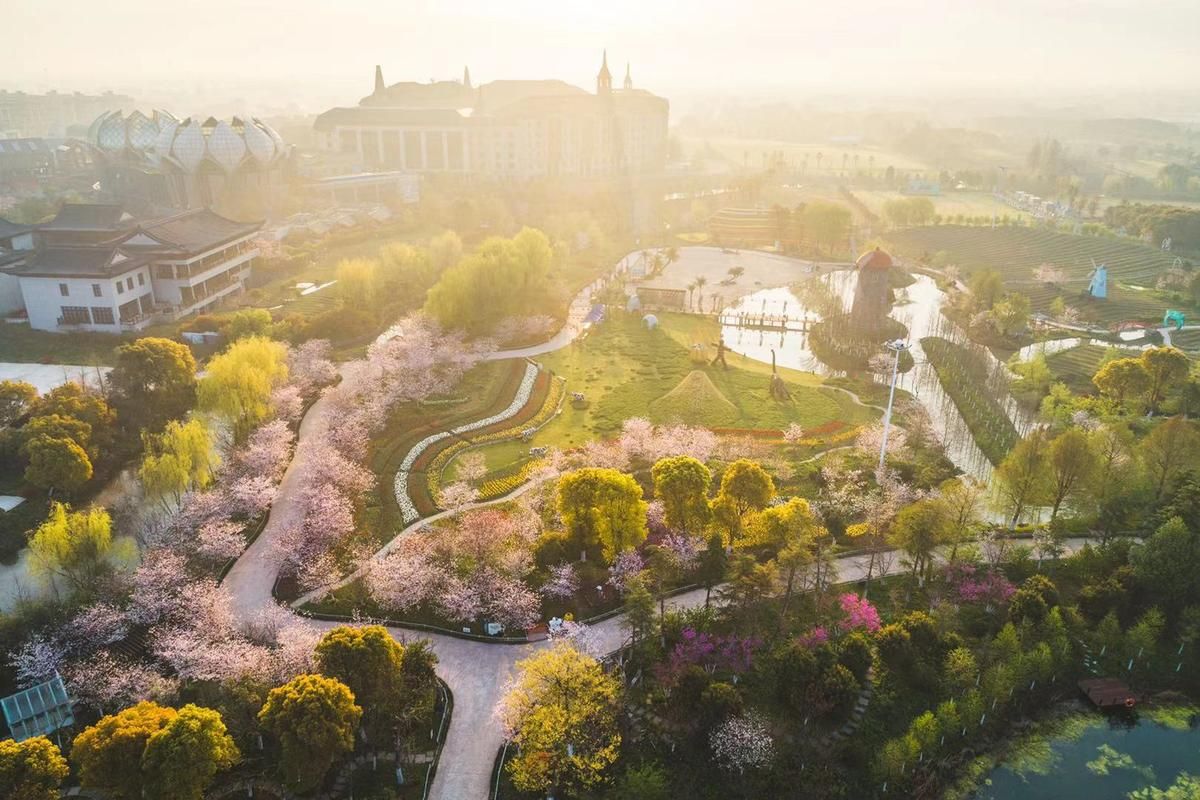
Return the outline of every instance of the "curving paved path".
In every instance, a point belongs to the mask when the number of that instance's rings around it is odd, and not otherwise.
[[[437,634],[391,629],[396,639],[417,638],[429,640],[439,660],[438,673],[454,694],[454,709],[439,767],[430,796],[436,800],[468,800],[488,797],[491,769],[503,736],[492,714],[516,661],[543,645],[498,645],[464,640]],[[296,449],[297,454],[285,473],[261,535],[243,552],[223,582],[231,596],[233,613],[246,621],[275,602],[271,592],[280,568],[276,543],[285,529],[299,516],[298,493],[307,450]],[[488,360],[534,357],[563,348],[576,339],[585,329],[584,323],[593,294],[608,278],[598,280],[581,290],[571,303],[566,323],[554,337],[539,345],[490,353]],[[329,418],[327,403],[322,399],[313,404],[301,423],[296,444],[313,438],[335,422]],[[363,367],[362,362],[351,362],[341,366],[343,376]],[[309,624],[320,629],[334,627],[337,623],[309,620]],[[448,514],[444,512],[416,523],[407,530]]]
[[[490,797],[493,763],[504,736],[492,713],[517,662],[544,647],[547,643],[508,645],[465,640],[443,635],[392,628],[392,634],[398,639],[428,639],[439,660],[437,672],[454,693],[454,710],[430,796],[436,800],[483,800]],[[299,456],[288,466],[263,533],[239,558],[223,582],[231,595],[234,614],[246,620],[274,602],[270,592],[280,569],[274,542],[298,514],[297,496],[305,451],[298,450]],[[589,286],[576,297],[564,328],[552,340],[537,346],[493,353],[491,359],[528,357],[553,351],[571,343],[582,330],[593,286]],[[590,644],[603,653],[618,649],[626,639],[621,617],[613,617],[591,627]],[[311,407],[300,427],[298,441],[308,440],[331,423],[326,404],[320,400]],[[835,563],[842,581],[859,581],[866,573],[865,556],[839,558]],[[704,603],[703,589],[672,597],[667,603],[670,608],[693,607]],[[334,628],[337,623],[307,620],[316,629]],[[1085,540],[1075,538],[1067,542],[1069,551],[1077,549]],[[343,373],[362,367],[359,362],[343,365]],[[900,571],[897,558],[891,572]]]

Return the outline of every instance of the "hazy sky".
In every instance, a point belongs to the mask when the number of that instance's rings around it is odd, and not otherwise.
[[[619,82],[628,59],[636,84],[667,94],[674,92],[810,89],[913,92],[971,87],[1014,90],[1176,89],[1191,86],[1200,67],[1200,0],[830,0],[540,0],[469,2],[413,0],[94,0],[4,0],[2,15],[7,35],[0,56],[0,85],[5,88],[200,93],[226,90],[254,100],[275,94],[279,106],[286,96],[309,111],[328,102],[350,104],[369,91],[374,64],[382,63],[388,81],[457,77],[468,63],[474,79],[557,77],[591,88],[603,47]]]

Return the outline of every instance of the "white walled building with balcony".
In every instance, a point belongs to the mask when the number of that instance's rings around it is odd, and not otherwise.
[[[140,222],[129,220],[118,206],[67,206],[54,220],[36,229],[36,246],[0,270],[17,280],[30,326],[36,330],[119,332],[141,329],[154,322],[174,320],[204,311],[243,290],[258,251],[253,241],[262,223],[239,223],[202,209]]]

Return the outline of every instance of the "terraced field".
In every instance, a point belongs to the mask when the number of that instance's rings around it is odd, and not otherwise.
[[[1064,383],[1074,392],[1082,394],[1095,394],[1096,390],[1091,381],[1092,376],[1098,369],[1109,348],[1100,345],[1083,344],[1077,347],[1047,356],[1046,362],[1055,379]]]
[[[1171,334],[1172,345],[1195,356],[1200,349],[1200,330],[1184,330]]]
[[[1156,290],[1140,290],[1109,282],[1109,299],[1105,301],[1095,300],[1083,292],[1082,284],[1060,288],[1037,284],[1010,284],[1013,288],[1030,297],[1034,311],[1046,312],[1055,298],[1061,296],[1066,303],[1079,311],[1081,320],[1103,326],[1110,326],[1117,322],[1134,321],[1152,324],[1160,323],[1165,309],[1178,305]]]
[[[971,217],[990,217],[1029,218],[1028,214],[1010,206],[995,198],[990,192],[968,192],[964,191],[929,197],[935,208],[935,212],[945,218],[950,218],[959,215]],[[897,191],[853,189],[853,194],[875,214],[882,216],[884,207],[887,201],[895,199],[903,199],[909,196]]]
[[[1110,280],[1138,286],[1152,287],[1160,274],[1172,265],[1174,257],[1152,248],[1126,241],[1087,236],[1077,236],[1044,230],[1012,227],[995,229],[963,226],[931,226],[897,231],[887,234],[888,241],[898,254],[913,258],[930,257],[941,250],[947,252],[952,261],[967,271],[984,268],[996,269],[1009,283],[1032,283],[1033,270],[1045,262],[1065,270],[1068,278],[1068,287],[1077,291],[1084,288],[1092,269],[1092,261],[1108,264]]]
[[[1165,309],[1174,306],[1170,298],[1153,288],[1159,275],[1173,265],[1174,257],[1152,248],[1126,241],[1087,236],[1078,236],[1028,228],[983,228],[963,226],[931,226],[897,231],[887,234],[889,243],[901,256],[926,259],[943,250],[962,270],[994,269],[1002,275],[1007,286],[1030,297],[1034,311],[1046,312],[1057,296],[1077,309],[1083,321],[1105,326],[1124,321],[1155,322],[1161,320]],[[1109,267],[1109,298],[1105,301],[1095,300],[1085,294],[1094,261]],[[1068,279],[1063,286],[1055,287],[1035,282],[1032,271],[1045,262],[1064,270]]]

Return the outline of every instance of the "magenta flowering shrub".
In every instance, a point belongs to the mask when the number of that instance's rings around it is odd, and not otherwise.
[[[752,667],[753,651],[762,643],[757,637],[717,636],[686,627],[682,632],[680,641],[676,644],[666,662],[658,667],[658,676],[663,685],[673,685],[688,667],[699,666],[710,674],[721,672],[740,674],[747,672]]]
[[[870,632],[878,631],[881,626],[881,620],[878,611],[868,600],[853,593],[845,593],[840,596],[839,601],[844,617],[838,624],[839,629],[845,632],[860,629]]]
[[[823,645],[829,641],[830,637],[828,629],[822,625],[818,625],[806,633],[798,637],[796,641],[800,645],[809,649],[814,649]]]
[[[955,562],[946,566],[941,575],[951,590],[951,596],[959,602],[992,605],[1004,605],[1015,592],[1015,587],[1004,575],[997,571],[981,571],[973,564],[962,562]]]

